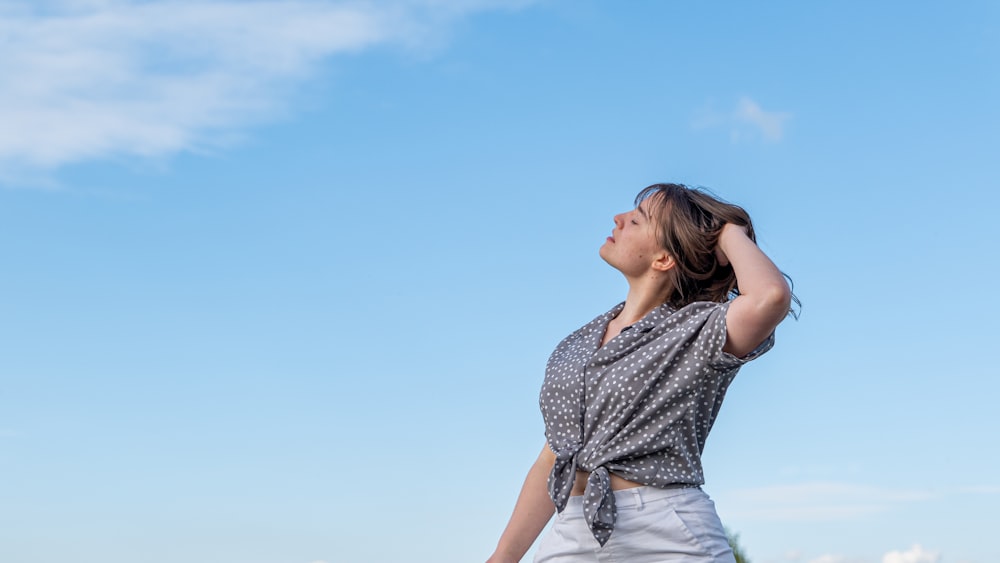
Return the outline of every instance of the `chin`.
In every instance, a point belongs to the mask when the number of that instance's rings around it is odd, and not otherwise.
[[[618,268],[611,260],[608,255],[606,251],[607,243],[599,249],[599,254],[602,260],[612,267],[616,269]]]

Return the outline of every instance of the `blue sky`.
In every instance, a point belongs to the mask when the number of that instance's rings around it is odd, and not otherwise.
[[[0,560],[12,563],[213,563],[466,562],[486,559],[506,521],[525,473],[544,441],[536,397],[547,355],[562,337],[624,298],[624,280],[596,256],[614,213],[629,209],[635,193],[652,182],[676,181],[705,186],[751,211],[761,247],[794,279],[803,315],[779,327],[777,347],[737,377],[705,451],[707,490],[755,563],[992,563],[1000,559],[994,536],[1000,488],[996,370],[990,359],[999,307],[991,296],[998,233],[1000,8],[993,2],[686,3],[664,2],[413,0],[358,2],[50,0],[0,3],[0,332]]]

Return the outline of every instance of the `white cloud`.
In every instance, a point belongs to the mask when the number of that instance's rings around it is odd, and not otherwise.
[[[766,111],[755,101],[748,97],[741,97],[738,101],[735,108],[729,111],[719,111],[710,107],[706,107],[698,113],[692,124],[695,129],[717,128],[724,127],[729,129],[730,139],[735,142],[756,138],[760,138],[769,142],[777,142],[783,138],[786,122],[791,119],[792,114],[788,112]]]
[[[932,493],[924,491],[880,488],[846,483],[828,482],[813,482],[738,490],[730,493],[717,493],[725,506],[727,517],[772,520],[840,520],[854,518],[858,516],[886,511],[900,504],[934,498]]]
[[[928,551],[918,544],[905,551],[892,551],[885,554],[882,559],[882,563],[938,563],[940,560],[940,553]]]
[[[771,141],[778,141],[783,137],[784,129],[784,123],[792,116],[789,112],[766,112],[755,102],[749,98],[743,97],[739,101],[734,117],[737,121],[754,126],[759,130],[764,139]]]
[[[218,146],[250,124],[273,118],[285,111],[289,90],[309,77],[324,58],[389,44],[415,49],[434,44],[453,20],[476,11],[525,5],[527,1],[469,0],[394,0],[338,2],[315,0],[145,0],[51,0],[30,3],[0,0],[0,137],[0,173],[20,169],[49,169],[75,162],[117,156],[160,156]]]

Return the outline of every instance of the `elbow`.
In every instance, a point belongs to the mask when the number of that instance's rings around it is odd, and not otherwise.
[[[759,304],[759,310],[774,320],[774,324],[776,325],[787,316],[791,309],[792,293],[787,283],[782,279],[774,283],[769,285],[766,291],[761,294]]]

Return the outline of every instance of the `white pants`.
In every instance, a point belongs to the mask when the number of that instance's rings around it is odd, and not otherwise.
[[[572,496],[562,513],[557,514],[551,527],[540,543],[534,559],[536,563],[736,563],[712,501],[700,488],[661,489],[645,486],[614,492],[617,512],[615,527],[609,540],[602,548],[587,527],[583,514],[582,496]]]

